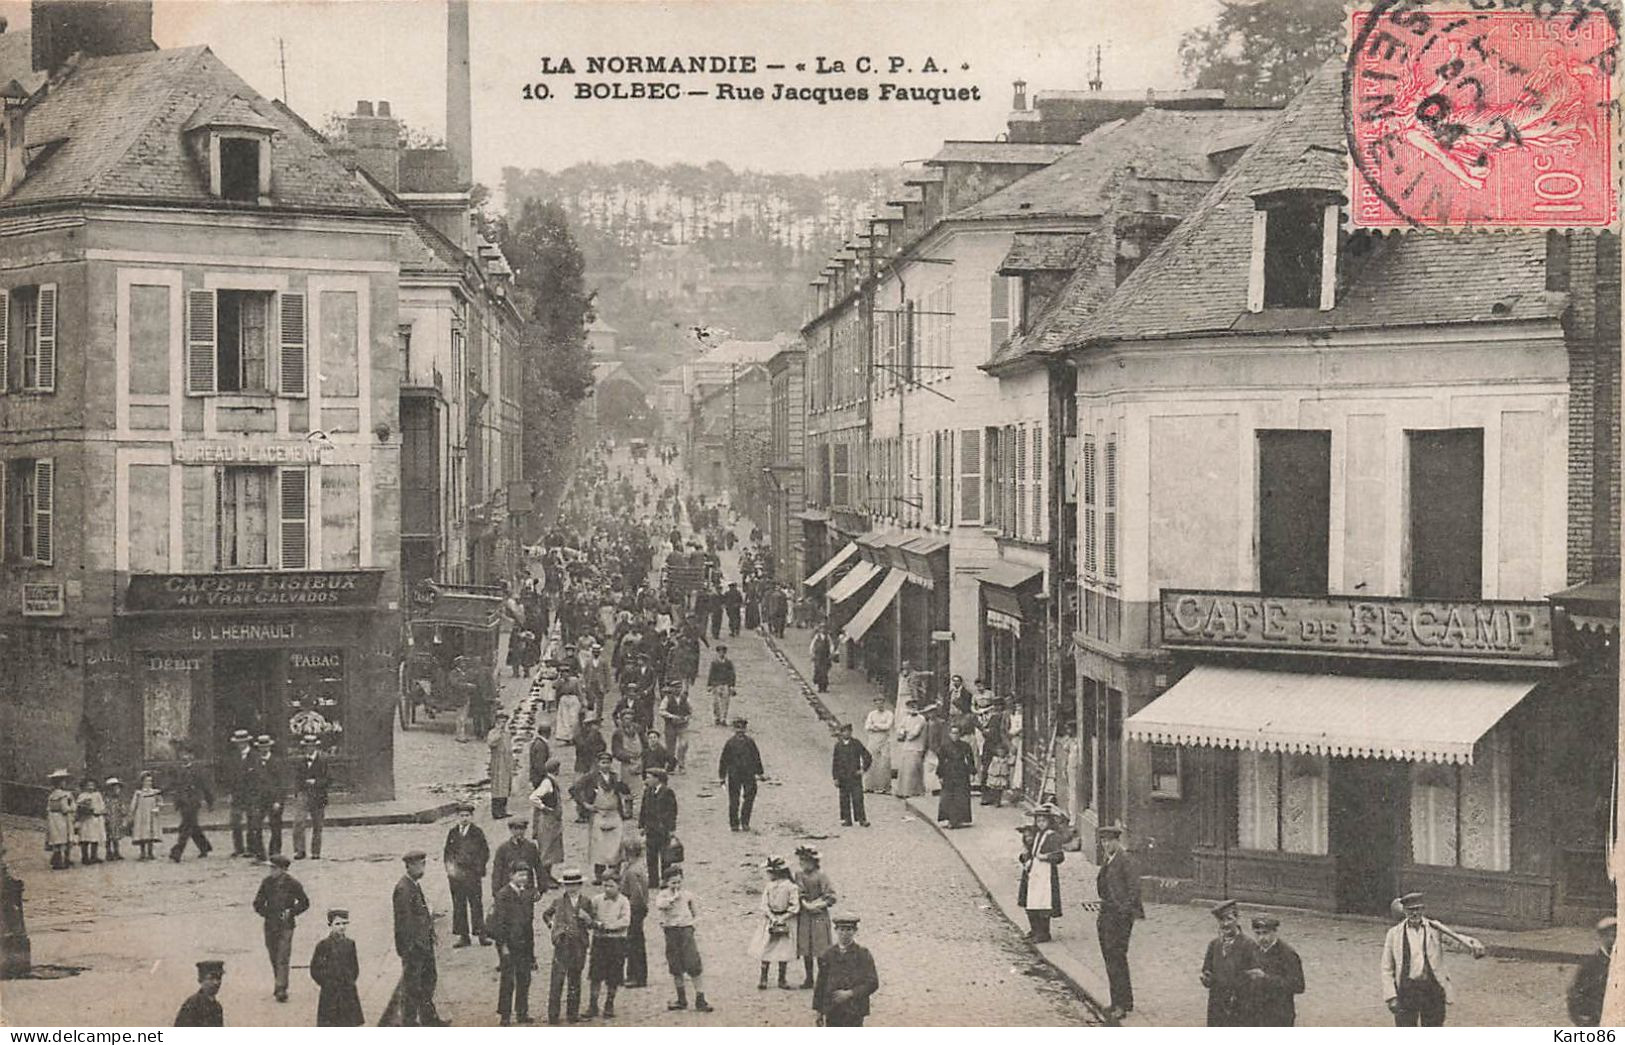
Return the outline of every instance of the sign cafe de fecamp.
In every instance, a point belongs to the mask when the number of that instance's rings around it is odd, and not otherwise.
[[[1536,602],[1440,601],[1410,599],[1264,596],[1254,593],[1164,590],[1160,598],[1164,645],[1175,646],[1230,647],[1349,654],[1385,654],[1461,658],[1549,660],[1554,656],[1550,605]]]

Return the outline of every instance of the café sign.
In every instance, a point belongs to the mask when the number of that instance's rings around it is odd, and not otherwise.
[[[213,440],[178,440],[173,443],[172,457],[175,464],[276,465],[306,465],[321,463],[321,446],[304,439],[290,441],[246,440],[217,439]]]
[[[1554,659],[1551,607],[1543,602],[1418,600],[1398,598],[1375,598],[1266,596],[1256,593],[1164,589],[1161,594],[1163,645],[1171,647],[1229,648],[1283,652],[1526,661],[1546,661]]]
[[[126,611],[202,611],[285,610],[291,608],[337,608],[375,605],[381,584],[382,570],[349,570],[341,571],[272,571],[201,574],[132,574],[123,604]]]

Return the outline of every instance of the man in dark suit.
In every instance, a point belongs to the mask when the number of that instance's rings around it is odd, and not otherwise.
[[[297,917],[309,909],[310,901],[301,884],[288,873],[289,859],[280,853],[271,856],[272,871],[262,882],[252,904],[254,912],[262,918],[264,940],[274,976],[274,997],[280,1003],[288,999],[291,945]]]
[[[301,754],[293,766],[295,803],[293,825],[293,840],[296,859],[305,859],[307,855],[306,840],[306,823],[310,825],[310,839],[309,856],[314,859],[321,859],[322,837],[330,785],[330,771],[327,756],[321,752],[320,736],[308,733],[301,741]]]
[[[515,869],[523,867],[531,871],[531,884],[539,890],[544,877],[544,873],[539,847],[535,842],[525,837],[527,822],[524,816],[514,815],[506,819],[509,835],[508,840],[499,845],[492,858],[491,881],[493,897],[507,886]],[[495,935],[488,919],[487,927],[488,935]]]
[[[872,765],[872,756],[862,744],[853,738],[851,724],[842,722],[837,727],[837,738],[832,755],[832,776],[838,791],[840,816],[843,826],[852,826],[854,819],[863,827],[869,826],[863,796],[863,775]]]
[[[448,877],[453,908],[452,932],[458,937],[453,947],[470,946],[470,932],[478,936],[483,946],[491,942],[485,931],[482,900],[483,882],[490,856],[488,843],[481,829],[472,823],[475,806],[467,802],[459,804],[456,823],[449,830],[443,853],[443,862]]]
[[[450,1024],[438,1016],[433,999],[437,977],[432,916],[420,884],[426,868],[426,854],[419,849],[404,854],[405,874],[394,887],[392,898],[395,947],[402,963],[402,975],[399,990],[402,1026],[443,1026]]]
[[[676,832],[678,813],[677,795],[667,786],[668,774],[663,768],[652,768],[645,772],[646,784],[640,805],[639,826],[646,838],[646,864],[650,881],[660,881],[664,868],[663,857],[671,838]]]
[[[748,724],[745,718],[733,719],[734,732],[723,747],[719,760],[718,778],[728,789],[730,830],[750,830],[750,819],[757,791],[757,782],[765,778],[765,772],[756,743],[746,732]]]
[[[1210,911],[1219,923],[1220,934],[1207,945],[1199,980],[1208,990],[1206,1025],[1211,1027],[1256,1025],[1253,1003],[1256,984],[1263,979],[1257,944],[1242,932],[1237,901],[1225,900],[1213,906]]]
[[[534,907],[540,896],[532,886],[532,871],[528,865],[520,864],[512,868],[509,883],[495,892],[489,928],[498,951],[500,972],[498,1011],[500,1025],[507,1026],[513,1018],[520,1024],[533,1023],[529,1013],[529,994],[535,957]],[[521,829],[524,821],[516,820]]]
[[[855,914],[837,914],[832,918],[835,942],[818,957],[813,1003],[821,1027],[861,1027],[870,1011],[869,999],[879,988],[877,971],[871,953],[854,941],[859,919]]]
[[[221,788],[230,798],[230,826],[234,857],[249,855],[245,832],[253,799],[251,774],[257,760],[253,747],[253,736],[245,729],[235,729],[229,738],[234,750],[224,759],[220,768]]]
[[[182,766],[169,792],[180,818],[176,842],[169,854],[171,861],[179,862],[189,841],[195,842],[200,857],[207,856],[213,848],[199,825],[199,813],[205,801],[211,810],[214,805],[214,796],[205,778],[195,765],[191,748],[187,746],[182,748]]]
[[[1106,1014],[1115,1020],[1134,1010],[1134,1000],[1128,958],[1128,949],[1134,921],[1145,917],[1138,874],[1124,848],[1122,824],[1102,826],[1098,832],[1104,856],[1097,877],[1099,908],[1097,919],[1097,935],[1110,986],[1111,1004]]]
[[[1295,950],[1279,938],[1279,919],[1272,916],[1258,916],[1251,920],[1258,947],[1259,975],[1253,977],[1254,1015],[1258,1026],[1295,1026],[1295,996],[1304,992],[1305,984],[1301,959]]]

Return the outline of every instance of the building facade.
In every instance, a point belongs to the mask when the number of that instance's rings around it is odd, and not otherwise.
[[[204,47],[156,51],[144,29],[105,41],[103,53],[34,55],[38,71],[54,75],[6,119],[8,160],[0,193],[0,456],[4,462],[0,625],[11,670],[0,686],[0,774],[24,804],[38,797],[44,772],[63,765],[123,775],[174,764],[187,746],[206,764],[222,753],[233,728],[272,734],[284,751],[299,734],[317,733],[335,757],[340,787],[373,797],[392,793],[391,735],[401,604],[396,242],[406,217],[365,192],[297,117],[257,94]]]
[[[804,416],[805,350],[797,346],[783,349],[767,362],[770,379],[769,407],[771,423],[770,487],[767,531],[778,578],[796,584],[816,566],[806,561],[802,514],[805,509],[805,447]]]

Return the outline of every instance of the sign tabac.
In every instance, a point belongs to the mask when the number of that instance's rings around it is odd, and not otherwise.
[[[131,612],[176,611],[204,611],[285,610],[291,607],[317,609],[370,606],[376,602],[382,578],[382,570],[349,570],[341,571],[273,571],[200,574],[132,574],[123,607]]]
[[[1171,647],[1231,648],[1302,653],[1528,661],[1548,661],[1554,658],[1551,611],[1548,603],[1474,600],[1454,601],[1374,598],[1265,596],[1258,593],[1164,589],[1161,594],[1163,645]]]

